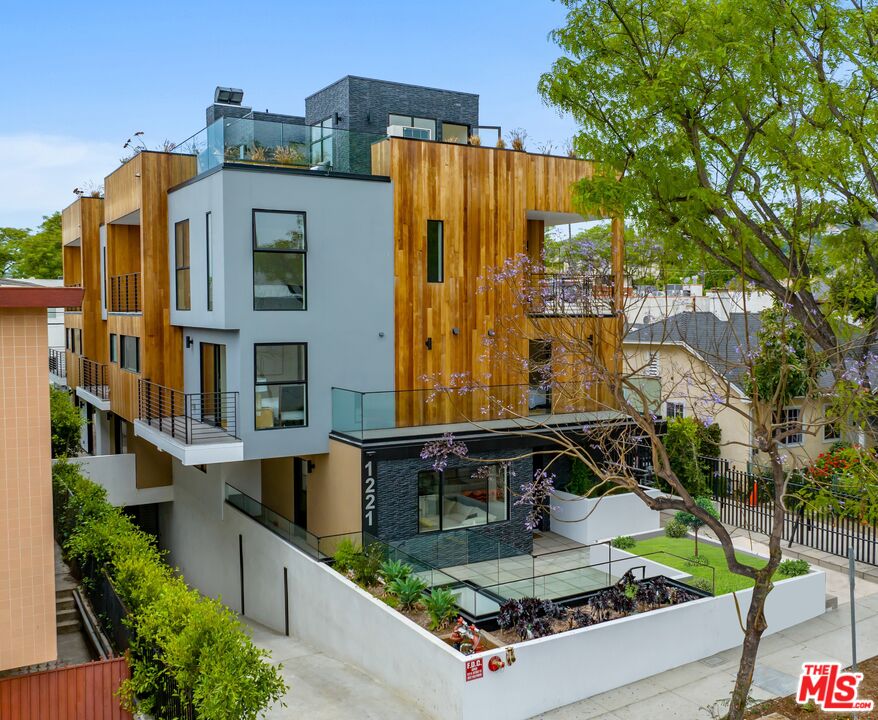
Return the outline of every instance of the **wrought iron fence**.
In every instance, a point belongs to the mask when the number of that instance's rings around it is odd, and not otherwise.
[[[782,538],[791,546],[796,543],[835,555],[847,556],[849,547],[853,547],[856,560],[878,566],[878,529],[875,522],[844,512],[845,505],[858,499],[840,492],[827,492],[832,502],[825,506],[813,505],[803,498],[809,487],[807,479],[794,477],[787,483],[786,492],[780,501],[783,506]],[[700,456],[699,463],[708,479],[713,499],[717,502],[721,518],[725,524],[768,535],[774,525],[774,514],[777,503],[774,494],[774,483],[770,477],[735,468],[727,460]]]

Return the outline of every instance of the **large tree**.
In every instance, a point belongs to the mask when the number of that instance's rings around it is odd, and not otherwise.
[[[61,216],[58,211],[45,217],[37,230],[17,228],[0,227],[0,276],[19,278],[61,278],[63,274],[61,246]]]
[[[841,355],[836,321],[856,301],[866,332],[878,336],[875,301],[878,284],[878,173],[873,169],[878,162],[878,11],[874,0],[822,3],[799,0],[561,0],[568,8],[567,24],[552,35],[564,53],[539,83],[546,102],[572,114],[582,126],[574,142],[579,155],[600,160],[604,171],[575,188],[583,204],[623,210],[649,236],[679,238],[782,300],[820,350]],[[838,292],[839,282],[821,311],[823,278],[846,274],[860,277],[854,297]]]

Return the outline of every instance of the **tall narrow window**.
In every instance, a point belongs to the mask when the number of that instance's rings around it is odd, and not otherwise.
[[[117,335],[115,334],[109,334],[109,358],[111,363],[115,363],[118,362]]]
[[[427,220],[427,281],[431,283],[442,283],[444,280],[444,223],[440,220]]]
[[[311,126],[311,163],[316,164],[324,163],[331,166],[333,157],[333,118],[331,117]]]
[[[305,343],[290,343],[286,344],[255,344],[255,426],[257,430],[285,427],[303,426],[307,424],[307,347]]]
[[[140,338],[136,336],[128,336],[122,335],[120,338],[120,365],[122,369],[132,372],[140,372]]]
[[[190,280],[190,259],[189,236],[189,219],[175,223],[175,258],[176,280],[176,310],[191,310]]]
[[[253,223],[254,310],[304,310],[306,306],[306,231],[305,212],[265,210],[253,210]]]
[[[780,435],[780,443],[786,445],[800,445],[803,441],[803,429],[801,419],[801,409],[789,407],[781,411],[781,421],[776,428],[776,432]]]
[[[213,276],[212,253],[212,216],[211,212],[207,212],[205,216],[205,239],[207,290],[207,311],[213,311]]]

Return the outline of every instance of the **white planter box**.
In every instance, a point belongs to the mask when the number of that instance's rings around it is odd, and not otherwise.
[[[551,531],[575,541],[586,545],[623,535],[631,535],[660,529],[660,513],[652,510],[636,495],[629,493],[599,498],[585,498],[565,492],[559,491],[555,493],[557,501],[553,498],[552,504],[558,508],[551,513]],[[658,490],[650,490],[646,493],[653,497],[665,494]]]

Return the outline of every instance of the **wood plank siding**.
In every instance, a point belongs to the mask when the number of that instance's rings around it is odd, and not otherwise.
[[[394,226],[396,391],[432,387],[433,377],[446,382],[455,373],[471,372],[473,377],[492,386],[523,385],[529,380],[520,363],[511,362],[505,353],[487,349],[484,342],[489,330],[494,332],[499,346],[503,345],[502,332],[513,338],[512,326],[522,336],[515,349],[520,358],[527,358],[527,337],[539,338],[540,328],[515,301],[516,293],[509,285],[485,283],[486,272],[523,253],[536,262],[541,257],[545,222],[527,216],[545,213],[584,213],[573,205],[570,185],[594,172],[590,161],[479,147],[393,138],[372,145],[373,172],[390,176],[394,190]],[[600,337],[598,355],[607,362],[615,362],[621,336],[618,318],[564,318],[583,337]],[[444,280],[440,282],[427,282],[427,220],[442,220],[444,231]],[[409,408],[398,408],[399,421],[455,421],[439,405],[419,409],[424,396],[414,393]],[[617,288],[622,286],[621,221],[617,222],[614,264]],[[410,413],[427,413],[423,418],[408,417]]]

